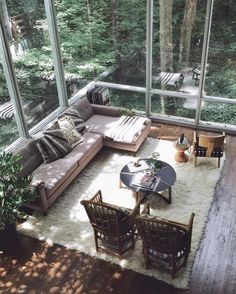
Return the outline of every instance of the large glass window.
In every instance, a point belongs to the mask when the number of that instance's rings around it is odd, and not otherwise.
[[[203,94],[203,101],[201,105],[200,122],[230,126],[234,129],[235,123],[235,105],[228,104],[220,98],[236,99],[236,64],[235,53],[236,21],[235,17],[236,7],[235,1],[214,1],[213,15],[210,36],[209,48],[206,48],[208,39],[204,38],[205,20],[209,21],[211,1],[199,0],[153,0],[153,18],[152,63],[152,86],[151,93],[159,93],[156,89],[163,90],[163,95],[151,94],[151,114],[174,121],[181,120],[195,122],[198,95]],[[111,85],[111,90],[106,83],[100,83],[107,103],[124,108],[141,111],[145,110],[145,96],[144,89],[146,85],[146,32],[147,0],[53,0],[55,4],[60,46],[64,67],[68,98],[72,97],[92,80],[126,85],[125,89],[116,85]],[[44,0],[2,0],[1,16],[5,27],[26,119],[29,128],[34,126],[59,106],[49,34],[44,4]],[[0,121],[1,135],[1,147],[11,143],[18,136],[11,103],[1,65],[0,66]],[[202,58],[207,52],[206,75],[204,82],[204,89],[199,89],[199,83],[202,72]],[[205,96],[220,97],[215,103]],[[178,92],[171,95],[165,90]],[[5,111],[9,105],[10,112]],[[51,18],[50,25],[55,22]],[[55,47],[54,54],[58,51]],[[7,133],[10,128],[12,133]]]
[[[201,110],[201,121],[212,123],[213,122],[222,124],[222,126],[227,125],[231,125],[236,126],[236,105],[229,104],[225,103],[208,102],[204,102],[202,105]]]
[[[236,1],[214,1],[210,40],[208,58],[208,68],[205,83],[205,93],[210,96],[225,97],[235,99],[236,95],[236,25]]]
[[[129,1],[125,0],[116,1],[104,0],[92,0],[88,1],[74,0],[55,0],[60,39],[66,78],[68,93],[69,98],[77,91],[90,81],[96,79],[116,83],[143,86],[145,85],[145,45],[146,23],[146,1],[140,0],[133,0]]]
[[[10,0],[5,2],[3,14],[3,18],[8,37],[9,43],[17,79],[28,126],[30,129],[59,106],[53,65],[52,56],[48,34],[48,29],[45,12],[44,4],[44,0],[30,0],[26,1],[22,0]]]
[[[188,0],[154,0],[153,34],[153,88],[156,88],[164,90],[179,91],[185,93],[193,94],[197,93],[200,69],[205,20],[206,8],[206,1]],[[194,70],[197,73],[194,75]]]
[[[13,104],[11,103],[3,70],[3,68],[1,62],[1,53],[0,55],[0,152],[5,148],[16,140],[19,136],[18,131],[17,133],[17,128],[14,115],[14,111]]]
[[[151,100],[151,112],[153,115],[157,115],[162,118],[171,117],[181,118],[191,120],[192,122],[195,117],[196,109],[196,100],[194,99],[189,99],[176,97],[168,96],[153,94]]]
[[[123,108],[125,109],[124,114],[134,114],[133,111],[144,111],[145,107],[145,93],[141,93],[137,92],[120,90],[114,89],[109,89],[109,100],[111,105]]]

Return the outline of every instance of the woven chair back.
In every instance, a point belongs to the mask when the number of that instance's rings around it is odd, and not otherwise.
[[[116,208],[111,205],[103,203],[97,203],[90,201],[84,201],[84,205],[92,226],[96,229],[107,234],[108,233],[114,235],[121,233],[124,231],[127,231],[127,226],[128,228],[130,224],[128,215]]]
[[[149,247],[155,248],[155,250],[162,254],[166,253],[167,254],[174,254],[180,250],[182,250],[187,246],[188,234],[185,230],[178,226],[167,222],[162,220],[152,220],[148,218],[144,218],[138,217],[137,220],[138,225],[141,236],[145,244]]]

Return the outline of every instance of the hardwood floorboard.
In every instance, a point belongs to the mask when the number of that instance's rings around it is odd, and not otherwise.
[[[227,139],[226,150],[226,160],[221,174],[221,178],[217,185],[214,198],[201,244],[196,256],[192,271],[192,277],[189,289],[185,291],[176,289],[151,277],[142,275],[129,270],[123,270],[117,265],[97,259],[74,250],[70,250],[58,245],[52,245],[24,236],[20,236],[20,245],[13,248],[7,253],[0,253],[0,293],[28,293],[32,294],[45,293],[71,293],[94,294],[98,293],[135,294],[163,294],[178,294],[183,293],[200,294],[222,294],[236,293],[236,201],[235,193],[236,189],[235,171],[236,163],[236,137],[230,135]],[[191,144],[193,129],[164,124],[156,126],[151,135],[155,137],[175,140],[182,133],[186,134]]]

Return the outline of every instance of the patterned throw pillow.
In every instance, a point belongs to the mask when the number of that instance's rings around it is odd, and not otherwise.
[[[37,147],[40,152],[45,163],[48,163],[56,160],[63,157],[71,151],[72,151],[72,148],[65,137],[63,132],[59,129],[49,129],[45,131],[37,134],[33,136],[32,137]]]
[[[78,144],[84,141],[84,137],[82,137],[80,133],[79,134],[75,128],[75,124],[73,120],[70,116],[64,116],[58,119],[58,123],[60,128],[63,132],[65,137],[71,146],[74,147]]]
[[[72,118],[75,125],[75,129],[78,130],[76,131],[83,134],[86,130],[87,129],[86,125],[82,119],[79,113],[73,105],[66,110],[60,118],[66,116],[68,116]]]

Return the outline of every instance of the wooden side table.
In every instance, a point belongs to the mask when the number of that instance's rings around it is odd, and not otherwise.
[[[188,161],[188,157],[185,153],[185,151],[189,149],[190,147],[190,145],[188,141],[187,140],[185,144],[179,144],[178,141],[175,141],[174,144],[174,146],[176,150],[175,158],[176,162],[186,162]]]

